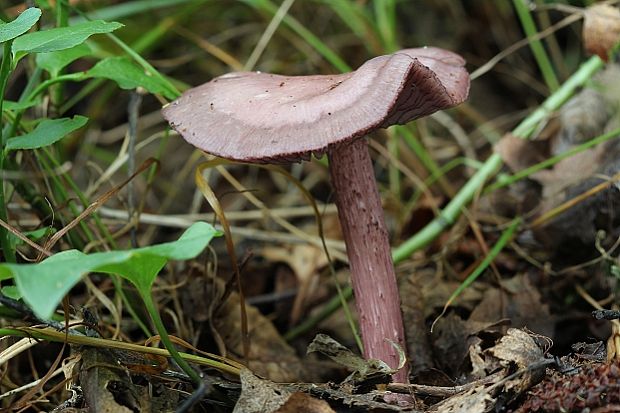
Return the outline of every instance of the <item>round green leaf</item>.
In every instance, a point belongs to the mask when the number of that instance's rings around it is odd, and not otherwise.
[[[0,279],[14,278],[18,291],[37,316],[45,319],[50,318],[60,301],[81,278],[85,274],[91,272],[113,273],[124,277],[135,285],[143,297],[147,295],[158,273],[168,260],[183,260],[193,258],[205,248],[214,236],[220,235],[211,225],[203,222],[197,222],[187,229],[178,240],[153,246],[123,251],[113,251],[89,254],[85,254],[76,250],[71,250],[58,253],[37,264],[0,264]]]
[[[13,43],[12,49],[14,57],[29,53],[51,52],[54,51],[68,49],[82,43],[94,34],[109,33],[123,26],[122,24],[115,22],[107,22],[100,20],[96,20],[77,24],[73,26],[55,28],[26,34],[16,39]]]
[[[50,145],[56,142],[66,136],[70,133],[84,126],[89,119],[83,116],[76,115],[72,118],[46,119],[38,124],[32,132],[16,137],[8,138],[6,145],[6,150],[16,150],[35,149]]]
[[[0,43],[2,43],[13,39],[25,33],[37,23],[41,16],[41,10],[37,8],[28,8],[12,21],[4,24],[0,24]]]

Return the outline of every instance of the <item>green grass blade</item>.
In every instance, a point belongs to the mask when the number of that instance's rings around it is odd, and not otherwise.
[[[348,0],[321,0],[320,2],[331,8],[334,13],[340,18],[362,42],[368,51],[372,54],[379,54],[383,53],[384,49],[381,42],[379,30],[375,21],[371,17],[366,7],[359,3]]]
[[[74,17],[70,19],[70,23],[74,24],[90,20],[116,20],[133,16],[138,14],[165,8],[179,6],[186,3],[205,3],[211,0],[133,0],[135,1],[120,2],[117,4],[100,8],[91,12],[84,13],[84,15]]]
[[[283,23],[300,36],[304,41],[310,45],[331,64],[337,69],[342,72],[346,72],[351,71],[350,66],[345,62],[321,40],[296,19],[288,15],[283,18]],[[272,16],[276,13],[279,7],[269,0],[242,0],[243,2],[256,9]]]
[[[447,301],[440,315],[435,320],[434,325],[436,321],[444,315],[447,309],[456,298],[480,276],[488,267],[511,239],[521,222],[521,219],[514,219],[502,233],[499,239],[483,260],[461,284],[457,288],[451,295]]]
[[[497,154],[493,154],[486,160],[481,169],[477,171],[437,217],[422,230],[393,250],[393,255],[396,262],[402,261],[416,251],[427,245],[456,220],[465,206],[472,200],[474,196],[484,184],[502,165],[502,158]],[[520,123],[513,131],[513,135],[523,138],[528,138],[538,125],[542,121],[548,117],[571,97],[573,93],[603,67],[603,61],[595,55],[581,66],[579,70],[570,78],[536,110]]]
[[[12,48],[12,41],[8,41],[2,45],[3,51],[3,58],[0,64],[0,171],[3,171],[7,164],[5,157],[5,151],[6,137],[4,131],[5,129],[3,119],[4,119],[3,108],[4,96],[9,77],[11,73],[12,61],[11,46]],[[0,227],[0,245],[5,261],[10,262],[15,262],[16,258],[15,251],[12,247],[10,242],[9,233],[4,227]],[[4,176],[0,176],[0,219],[6,222],[8,221],[7,205],[7,201],[5,197]]]
[[[396,22],[396,6],[394,0],[382,0],[373,2],[378,29],[380,34],[385,52],[391,53],[399,49],[399,48],[396,36],[397,31]]]
[[[513,3],[527,37],[530,39],[529,44],[547,86],[551,92],[555,92],[559,87],[559,83],[550,60],[540,40],[534,38],[538,31],[528,8],[524,0],[513,0]]]

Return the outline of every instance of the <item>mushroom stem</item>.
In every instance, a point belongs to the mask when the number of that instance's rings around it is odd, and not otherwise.
[[[381,201],[376,182],[366,139],[356,139],[351,144],[334,146],[328,151],[331,180],[335,191],[337,208],[350,263],[351,277],[364,348],[364,357],[384,360],[391,368],[397,368],[399,363],[399,353],[388,340],[398,344],[405,351],[405,338],[397,283]],[[393,376],[395,382],[408,383],[408,364]]]

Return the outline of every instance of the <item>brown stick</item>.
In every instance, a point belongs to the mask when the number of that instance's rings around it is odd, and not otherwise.
[[[352,281],[364,348],[364,357],[381,359],[393,368],[398,367],[399,356],[397,351],[388,340],[395,342],[404,350],[406,346],[397,283],[381,201],[376,184],[371,160],[366,139],[356,139],[352,144],[335,147],[329,153],[329,161],[332,184],[335,190],[337,207],[350,263]],[[394,381],[408,384],[408,364],[394,375]]]

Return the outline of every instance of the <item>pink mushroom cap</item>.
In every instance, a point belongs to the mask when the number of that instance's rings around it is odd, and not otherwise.
[[[460,55],[438,48],[427,47],[401,50],[392,54],[373,58],[354,71],[336,75],[290,76],[256,72],[234,72],[216,78],[207,83],[189,90],[162,110],[164,117],[179,134],[196,147],[223,158],[247,162],[277,163],[296,162],[310,158],[312,154],[320,156],[331,146],[346,143],[366,135],[376,129],[407,122],[459,104],[467,98],[470,83],[464,60]]]

